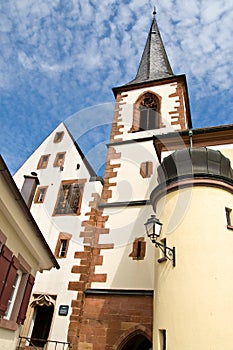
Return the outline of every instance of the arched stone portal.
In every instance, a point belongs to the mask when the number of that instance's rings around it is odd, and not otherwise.
[[[42,306],[37,306],[35,309],[35,317],[34,326],[32,331],[31,340],[32,344],[37,347],[44,347],[47,341],[51,325],[53,315],[54,311],[54,307],[52,304],[49,308],[49,306],[44,305]]]
[[[148,332],[147,333],[145,328],[143,332],[143,329],[141,329],[145,327],[135,327],[134,331],[133,332],[131,328],[131,332],[129,331],[123,334],[113,348],[115,350],[152,350],[152,345],[151,338]]]
[[[139,334],[135,335],[126,342],[123,346],[118,349],[120,350],[151,350],[152,348],[152,343],[142,334]]]
[[[47,341],[49,334],[53,317],[55,300],[51,296],[42,294],[36,297],[32,302],[30,306],[34,309],[33,317],[31,325],[31,329],[29,332],[29,336],[31,339],[31,345],[38,347],[44,347]]]

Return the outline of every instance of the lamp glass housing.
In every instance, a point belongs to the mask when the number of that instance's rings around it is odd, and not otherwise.
[[[145,225],[147,235],[151,240],[154,244],[159,237],[161,232],[162,227],[162,223],[160,222],[158,218],[156,218],[156,215],[151,215],[151,216],[144,225]]]

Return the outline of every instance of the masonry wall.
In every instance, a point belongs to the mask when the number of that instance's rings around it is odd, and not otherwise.
[[[152,334],[153,296],[119,295],[87,295],[85,301],[85,306],[79,339],[78,350],[113,350],[118,349],[122,341],[126,338],[128,334],[138,330],[143,333],[151,340]]]

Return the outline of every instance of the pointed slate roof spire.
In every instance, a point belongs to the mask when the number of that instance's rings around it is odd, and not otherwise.
[[[147,82],[145,81],[157,80],[169,77],[174,76],[174,75],[169,62],[162,40],[157,24],[156,19],[156,11],[154,7],[153,15],[153,19],[144,50],[140,63],[137,74],[135,79],[125,85]]]

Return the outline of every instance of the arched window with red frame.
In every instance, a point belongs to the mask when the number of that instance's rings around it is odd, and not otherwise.
[[[134,105],[133,125],[130,131],[131,132],[147,130],[159,129],[161,126],[161,121],[160,108],[161,104],[160,99],[157,95],[152,92],[147,92],[140,96]]]
[[[145,130],[158,129],[160,125],[159,114],[159,102],[157,96],[153,94],[149,93],[145,94],[139,106],[140,116],[140,122],[139,129],[141,130]]]

